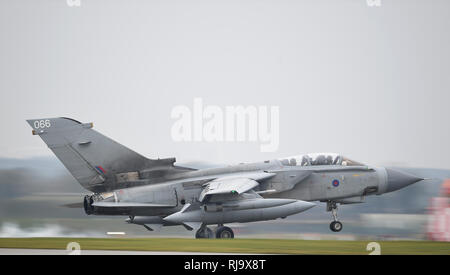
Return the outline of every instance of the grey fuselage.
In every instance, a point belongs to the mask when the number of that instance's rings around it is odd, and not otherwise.
[[[32,134],[40,137],[82,186],[94,194],[84,197],[83,206],[87,215],[123,215],[130,216],[128,222],[156,227],[163,225],[181,224],[191,228],[206,224],[221,224],[235,222],[246,222],[281,218],[308,210],[315,205],[313,201],[327,202],[327,211],[331,211],[336,224],[336,204],[361,203],[367,195],[380,194],[397,190],[422,179],[415,176],[391,169],[371,167],[351,160],[341,155],[330,153],[315,153],[261,162],[198,170],[175,165],[175,158],[157,159],[149,159],[116,142],[93,129],[93,123],[83,123],[70,118],[61,117],[26,120],[32,128]],[[334,229],[338,231],[343,228],[337,223],[339,227]]]
[[[171,205],[171,207],[152,207],[135,209],[98,209],[94,214],[103,215],[154,216],[165,216],[178,211],[187,203],[197,203],[203,184],[218,178],[229,177],[247,177],[253,173],[270,173],[275,175],[269,178],[259,181],[260,185],[253,190],[265,198],[286,198],[307,201],[333,201],[345,204],[363,202],[365,195],[381,194],[387,191],[387,183],[386,170],[382,168],[373,168],[366,166],[321,165],[315,166],[283,166],[279,160],[272,160],[263,162],[242,164],[220,168],[211,168],[168,175],[163,178],[149,180],[148,185],[119,189],[108,193],[106,200],[117,202],[145,203],[163,205]],[[339,181],[337,185],[332,185],[335,180]],[[215,202],[207,202],[213,206]]]

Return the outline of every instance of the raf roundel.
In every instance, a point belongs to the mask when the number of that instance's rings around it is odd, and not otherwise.
[[[332,181],[332,185],[335,187],[338,187],[339,185],[339,180],[335,179]]]

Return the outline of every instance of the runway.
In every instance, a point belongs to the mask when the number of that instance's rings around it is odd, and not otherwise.
[[[330,240],[259,239],[242,239],[222,240],[218,239],[142,238],[24,238],[0,238],[0,255],[68,255],[74,253],[70,248],[74,249],[78,248],[81,255],[250,255],[273,254],[322,254],[329,255],[342,254],[346,255],[351,254],[368,255],[371,251],[367,249],[370,243],[375,242],[380,246],[381,254],[429,254],[434,255],[438,254],[449,255],[450,247],[450,242],[414,241],[403,240],[393,241],[367,240],[346,241]]]
[[[110,250],[82,250],[79,255],[250,255],[248,254],[226,253],[214,253],[192,252],[166,251],[132,251]],[[26,249],[4,248],[0,248],[0,255],[71,255],[71,251],[56,249]]]

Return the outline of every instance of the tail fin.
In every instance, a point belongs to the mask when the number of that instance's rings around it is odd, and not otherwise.
[[[68,118],[60,118],[32,119],[27,121],[33,129],[33,135],[39,135],[58,158],[83,187],[94,192],[102,192],[114,189],[116,181],[116,175],[122,173],[138,171],[148,167],[152,161],[116,142],[92,129],[93,123],[84,123]]]

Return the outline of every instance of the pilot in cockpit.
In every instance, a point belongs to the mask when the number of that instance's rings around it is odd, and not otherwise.
[[[294,166],[298,165],[297,164],[297,162],[295,158],[291,158],[290,161],[289,165]]]
[[[326,165],[327,163],[327,158],[323,155],[318,155],[313,162],[312,165]]]
[[[280,159],[281,164],[285,166],[313,166],[330,165],[353,166],[362,166],[363,164],[351,160],[340,155],[334,154],[311,154],[307,155],[301,155],[299,156]]]
[[[309,157],[307,156],[303,156],[302,159],[301,166],[304,166],[311,165],[311,161]]]

